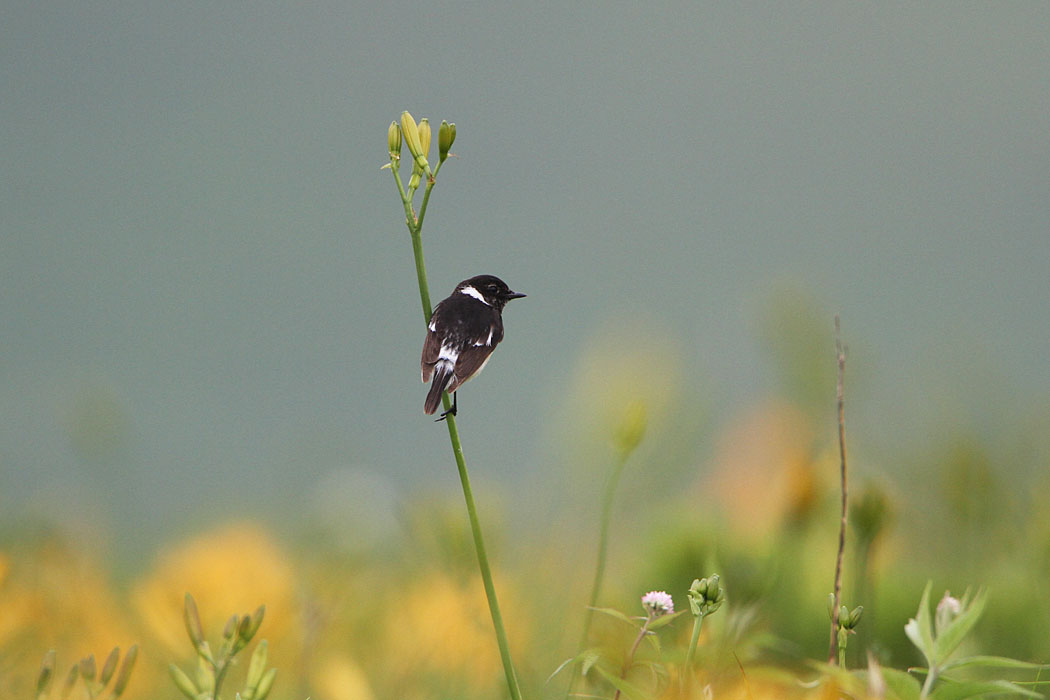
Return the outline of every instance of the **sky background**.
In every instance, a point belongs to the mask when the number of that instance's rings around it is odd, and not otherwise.
[[[572,3],[563,5],[440,3],[144,3],[21,3],[4,9],[0,45],[0,500],[7,522],[39,516],[126,543],[149,541],[232,516],[263,512],[277,524],[308,515],[358,513],[355,523],[381,523],[410,493],[457,488],[446,431],[423,415],[418,365],[423,329],[408,233],[386,162],[386,128],[402,111],[457,123],[458,139],[433,194],[424,233],[432,295],[441,299],[463,278],[489,272],[529,295],[505,310],[506,338],[481,379],[463,389],[460,424],[473,477],[521,513],[542,507],[563,464],[574,388],[593,355],[668,358],[704,424],[685,451],[703,454],[707,440],[748,406],[783,389],[768,321],[796,304],[830,327],[838,312],[851,350],[850,419],[859,444],[916,445],[950,430],[992,431],[1018,421],[1047,421],[1050,390],[1050,5],[1041,3]]]

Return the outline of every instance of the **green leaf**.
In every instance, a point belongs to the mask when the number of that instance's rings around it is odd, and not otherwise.
[[[1042,698],[1042,695],[1007,681],[953,681],[942,678],[942,682],[930,696],[935,700],[962,700],[986,694],[1010,694],[1038,698]]]
[[[679,611],[679,612],[667,615],[664,615],[651,621],[648,626],[648,630],[654,630],[671,623],[673,620],[682,615],[686,611]]]
[[[937,660],[942,661],[948,657],[952,652],[956,650],[966,636],[974,627],[984,610],[987,600],[986,592],[982,591],[975,596],[971,604],[942,631],[935,642],[935,652]]]
[[[577,661],[581,657],[570,657],[561,663],[546,679],[545,683],[549,683],[554,677],[568,666],[572,664]]]
[[[626,623],[637,628],[638,624],[636,621],[619,611],[612,608],[601,608],[595,607],[590,610],[604,614]]]
[[[628,700],[650,700],[649,694],[625,680],[615,676],[601,667],[597,667],[598,673],[615,688]]]
[[[921,689],[920,683],[916,679],[905,672],[890,668],[882,668],[881,673],[888,689],[895,693],[899,700],[919,700]]]
[[[661,644],[659,638],[659,636],[654,633],[650,632],[645,635],[646,639],[653,647],[657,653],[661,653]]]
[[[932,620],[929,608],[929,596],[933,581],[928,581],[923,591],[916,616],[908,621],[904,628],[905,633],[915,646],[922,652],[931,667],[936,664],[935,649],[932,633]]]
[[[942,666],[942,671],[967,667],[977,667],[1011,669],[1031,670],[1046,669],[1050,668],[1050,664],[1038,664],[1005,657],[991,656],[974,656],[957,659],[946,663]]]
[[[601,657],[600,653],[596,650],[591,649],[584,652],[577,658],[580,658],[582,662],[581,667],[581,672],[583,676],[586,676],[599,660]]]

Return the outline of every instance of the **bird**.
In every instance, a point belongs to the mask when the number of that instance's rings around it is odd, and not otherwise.
[[[429,321],[421,359],[421,375],[423,383],[432,382],[424,403],[424,412],[428,415],[434,414],[441,401],[442,394],[445,390],[454,396],[453,406],[436,420],[444,420],[448,414],[455,416],[457,412],[456,392],[461,385],[481,372],[504,335],[502,312],[509,300],[526,297],[521,293],[511,291],[507,284],[497,277],[490,275],[479,275],[460,282],[452,293],[435,307]]]

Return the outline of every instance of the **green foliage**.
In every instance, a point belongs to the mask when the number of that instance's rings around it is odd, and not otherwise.
[[[138,655],[138,645],[133,645],[124,656],[123,663],[120,663],[120,649],[116,646],[110,653],[99,672],[94,655],[85,657],[71,667],[59,692],[59,697],[68,698],[79,678],[86,695],[92,700],[101,696],[108,691],[108,697],[112,699],[119,698],[126,689]],[[36,685],[36,699],[41,700],[52,697],[52,687],[57,656],[55,650],[50,650],[45,656],[41,666]]]
[[[188,636],[197,654],[197,663],[193,677],[175,664],[169,665],[169,673],[177,688],[190,700],[218,700],[224,680],[237,655],[249,645],[261,626],[265,612],[265,606],[260,606],[254,613],[241,616],[233,615],[225,625],[217,651],[213,652],[205,637],[195,600],[188,592],[185,597],[183,617]],[[256,647],[251,657],[243,689],[237,695],[242,700],[265,700],[271,689],[277,672],[276,668],[267,669],[268,643],[263,639]]]

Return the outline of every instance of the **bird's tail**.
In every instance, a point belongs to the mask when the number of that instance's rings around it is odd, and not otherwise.
[[[446,361],[440,361],[435,365],[431,386],[425,401],[424,408],[425,414],[432,415],[437,409],[441,402],[442,394],[446,387],[450,385],[454,377],[454,365]]]

